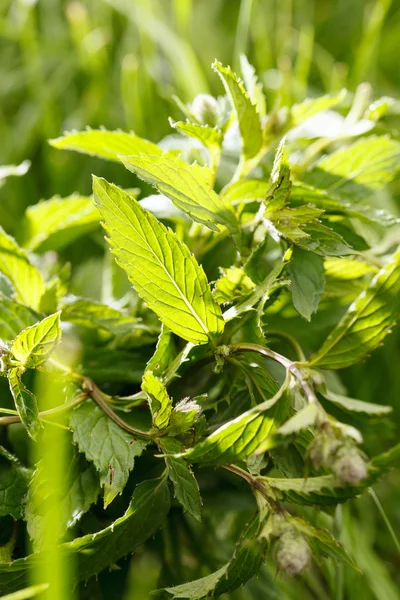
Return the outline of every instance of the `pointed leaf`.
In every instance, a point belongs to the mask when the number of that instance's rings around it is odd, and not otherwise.
[[[105,415],[103,411],[90,400],[88,400],[73,411],[70,418],[70,426],[73,431],[74,442],[78,445],[80,452],[84,453],[87,459],[93,462],[100,475],[100,483],[104,490],[104,503],[107,507],[119,493],[121,494],[127,482],[130,472],[133,468],[135,458],[141,455],[148,443],[144,441],[135,439]]]
[[[376,274],[370,284],[358,297],[352,304],[340,322],[329,335],[323,345],[311,358],[309,364],[320,368],[335,369],[343,368],[355,363],[377,347],[394,325],[398,316],[399,308],[400,278],[400,251],[398,251],[391,262]]]
[[[0,226],[0,270],[11,282],[15,290],[17,300],[35,310],[39,310],[41,298],[45,290],[45,284],[42,275],[35,266],[31,264],[26,254],[18,245],[12,237],[7,234]]]
[[[189,165],[179,156],[170,156],[166,154],[159,156],[141,154],[137,156],[122,157],[121,159],[127,169],[135,173],[140,178],[157,187],[160,193],[168,197],[177,208],[188,214],[194,220],[205,225],[215,231],[219,230],[218,225],[224,225],[231,229],[236,228],[236,219],[232,208],[219,197],[209,184],[212,172],[206,167],[201,167],[196,164]]]
[[[197,481],[189,466],[183,458],[177,458],[169,455],[180,453],[182,446],[178,441],[170,437],[163,437],[160,441],[161,448],[166,455],[165,460],[168,470],[169,477],[173,483],[176,497],[186,511],[196,519],[200,521],[201,517],[202,502]]]
[[[301,533],[306,536],[308,541],[316,556],[321,555],[325,555],[344,562],[356,570],[359,570],[347,553],[345,549],[334,537],[328,530],[313,527],[310,523],[299,517],[290,517],[290,523]]]
[[[168,513],[170,505],[170,498],[167,479],[164,475],[161,479],[149,480],[141,483],[136,487],[130,504],[125,514],[107,527],[95,533],[83,536],[60,546],[61,558],[63,562],[72,574],[70,580],[71,586],[75,586],[79,581],[86,581],[94,575],[113,565],[124,556],[140,548],[147,539],[151,538],[163,523]],[[32,554],[27,557],[22,558],[7,564],[0,564],[0,593],[10,592],[20,588],[23,581],[27,579],[35,566],[43,560],[43,554]]]
[[[43,252],[50,250],[57,250],[68,245],[80,237],[98,229],[99,215],[92,198],[75,194],[65,198],[55,197],[49,200],[43,201],[29,207],[26,212],[21,226],[22,230],[21,237],[23,246],[28,249]]]
[[[206,147],[209,152],[210,158],[210,167],[215,171],[218,167],[220,161],[222,142],[223,137],[222,132],[218,129],[207,126],[199,125],[188,122],[187,123],[181,121],[170,124],[179,132],[187,136],[197,140]]]
[[[292,293],[293,303],[296,309],[305,319],[309,321],[313,313],[317,311],[321,295],[323,291],[325,282],[323,258],[311,252],[307,252],[298,248],[294,248],[292,256],[287,268],[288,272],[288,276],[291,281],[289,288]]]
[[[79,325],[99,330],[103,330],[113,335],[115,335],[132,332],[135,328],[144,329],[143,325],[138,324],[138,320],[112,307],[99,303],[81,298],[77,298],[67,302],[62,305],[62,320]]]
[[[342,102],[342,101],[346,95],[346,90],[341,90],[339,93],[329,94],[315,98],[308,98],[301,103],[293,105],[290,111],[291,117],[291,125],[295,127],[319,112],[324,111],[333,107]]]
[[[36,398],[24,385],[21,379],[22,375],[21,370],[17,368],[14,368],[9,371],[8,376],[10,389],[14,399],[15,405],[22,422],[31,438],[35,440],[42,426],[39,419],[38,408]]]
[[[0,339],[10,341],[25,329],[37,322],[40,316],[32,310],[26,306],[18,303],[0,294]]]
[[[269,448],[269,441],[273,439],[273,434],[285,418],[288,409],[286,396],[284,396],[284,390],[282,387],[274,397],[249,410],[221,426],[204,440],[191,449],[187,450],[183,455],[189,462],[198,462],[215,466],[227,463],[240,461],[249,457],[261,448],[265,451]]]
[[[147,394],[152,415],[153,426],[161,431],[168,426],[170,420],[172,409],[172,401],[167,392],[166,388],[162,383],[151,371],[147,370],[143,376],[142,389]]]
[[[306,183],[323,190],[327,193],[335,196],[349,198],[352,202],[356,199],[362,200],[367,196],[372,194],[374,190],[379,189],[393,180],[399,168],[400,154],[400,143],[385,136],[364,138],[345,148],[340,149],[326,157],[322,158],[317,164],[304,178]]]
[[[108,131],[104,129],[96,130],[89,130],[78,132],[67,132],[61,137],[48,141],[52,146],[58,149],[62,149],[71,150],[105,159],[119,162],[119,156],[124,155],[124,156],[136,154],[143,152],[155,155],[161,155],[162,151],[157,145],[132,133],[128,133],[120,131]]]
[[[25,368],[34,368],[40,366],[47,360],[54,349],[61,339],[60,316],[60,311],[47,317],[41,321],[27,328],[18,335],[13,341],[11,345],[11,351],[16,360]]]
[[[155,352],[146,365],[146,371],[152,371],[155,376],[161,377],[172,362],[175,356],[175,349],[172,335],[170,330],[166,327],[162,325]]]
[[[131,282],[140,296],[146,301],[148,305],[172,331],[188,341],[198,344],[204,344],[223,331],[223,322],[220,308],[213,298],[204,272],[188,249],[176,236],[173,232],[157,221],[155,217],[140,207],[137,202],[121,190],[103,180],[95,178],[94,183],[95,198],[104,220],[104,226],[109,236],[112,249],[121,267],[126,271]]]
[[[10,515],[16,520],[21,519],[23,514],[23,503],[28,489],[28,485],[30,474],[29,470],[23,467],[15,457],[2,447],[0,445],[0,517]]]
[[[224,67],[219,61],[215,61],[212,65],[213,70],[219,75],[236,114],[242,141],[242,154],[245,159],[250,159],[256,156],[261,149],[263,140],[260,118],[255,105],[252,103],[243,83],[231,69],[230,67]]]
[[[96,502],[100,491],[99,479],[93,466],[87,463],[82,455],[75,455],[65,475],[66,482],[62,504],[63,510],[59,517],[59,533],[62,537],[69,527],[73,527],[89,509],[92,504]],[[52,503],[54,497],[61,492],[55,486],[55,481],[51,478],[44,480],[41,461],[39,462],[31,481],[25,505],[25,518],[29,535],[34,547],[35,551],[40,551],[44,542],[46,521],[44,517],[44,513]]]
[[[346,412],[359,414],[371,417],[378,417],[387,415],[393,411],[392,407],[390,406],[383,405],[370,402],[366,402],[338,394],[328,390],[326,390],[321,392],[324,398],[325,398]]]

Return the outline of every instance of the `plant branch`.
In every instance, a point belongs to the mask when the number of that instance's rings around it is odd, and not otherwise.
[[[90,378],[84,378],[83,384],[83,388],[107,416],[123,429],[136,436],[151,439],[151,435],[147,432],[145,432],[132,426],[115,413],[113,409],[109,405],[107,401],[108,396],[102,392]]]
[[[270,349],[255,343],[240,343],[228,346],[230,353],[250,352],[254,352],[271,359],[280,364],[296,378],[300,384],[310,404],[316,404],[319,408],[321,406],[313,390],[302,371],[298,368],[294,362],[280,354]]]

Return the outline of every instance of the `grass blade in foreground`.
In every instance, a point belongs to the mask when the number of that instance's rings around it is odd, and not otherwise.
[[[110,244],[120,266],[124,269],[139,295],[145,300],[148,305],[172,331],[187,341],[197,344],[205,344],[223,331],[223,321],[220,308],[213,298],[204,272],[186,246],[178,239],[174,233],[141,207],[138,202],[117,187],[102,179],[94,178],[94,190],[95,200],[103,218]]]

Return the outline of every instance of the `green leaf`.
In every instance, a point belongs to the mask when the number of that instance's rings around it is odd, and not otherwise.
[[[7,235],[5,231],[0,227],[0,270],[11,282],[15,290],[17,300],[35,310],[39,310],[41,298],[45,290],[45,285],[43,277],[36,267],[31,263],[26,253],[22,250],[11,236]]]
[[[58,250],[68,245],[80,237],[98,229],[99,214],[93,203],[92,197],[86,197],[75,194],[65,198],[55,197],[28,207],[21,225],[22,231],[21,236],[22,244],[25,248],[39,252],[44,252],[50,250]]]
[[[245,412],[239,416],[221,426],[204,440],[182,455],[190,462],[198,462],[209,465],[218,466],[222,464],[243,460],[249,457],[257,451],[269,449],[269,440],[273,439],[273,434],[285,418],[288,409],[287,397],[283,395],[285,389],[281,388],[274,397]]]
[[[192,600],[201,600],[205,598],[218,598],[222,594],[232,592],[241,586],[253,577],[259,570],[263,561],[263,554],[266,544],[264,540],[258,540],[256,537],[259,526],[259,518],[256,514],[246,526],[236,547],[233,556],[230,561],[215,572],[194,581],[165,589],[174,599],[181,598]]]
[[[86,458],[94,464],[100,475],[100,483],[104,490],[104,506],[108,506],[118,494],[121,494],[127,482],[130,472],[133,468],[135,458],[141,455],[148,443],[141,440],[136,440],[105,415],[103,411],[90,400],[88,400],[73,411],[70,417],[70,426],[73,431],[74,442],[78,445],[79,451],[85,454]]]
[[[172,595],[174,599],[202,600],[202,599],[210,597],[215,597],[214,593],[219,582],[226,576],[229,565],[229,562],[222,567],[209,575],[193,581],[172,587],[165,588],[168,593]]]
[[[340,215],[358,219],[364,222],[377,224],[386,227],[391,226],[399,222],[399,219],[393,216],[380,208],[378,209],[364,204],[356,203],[334,198],[330,194],[324,190],[314,188],[305,184],[299,185],[292,185],[290,201],[292,205],[297,206],[309,203],[320,209],[324,210],[326,215]]]
[[[331,557],[337,560],[341,560],[356,570],[358,570],[358,568],[349,556],[342,544],[339,543],[328,530],[313,527],[310,523],[299,517],[289,517],[290,524],[294,526],[296,530],[305,535],[315,555],[320,556],[321,555]]]
[[[23,330],[13,341],[11,345],[11,352],[20,365],[25,368],[35,368],[42,365],[47,360],[54,349],[59,342],[61,337],[60,318],[60,311],[47,317],[41,321]]]
[[[172,335],[170,330],[166,327],[162,325],[155,352],[146,365],[146,371],[152,371],[156,377],[161,377],[172,362],[175,356],[175,349]]]
[[[10,515],[16,520],[21,519],[24,511],[24,499],[27,493],[30,474],[29,470],[23,467],[16,458],[0,445],[0,517]]]
[[[295,127],[319,112],[329,109],[341,103],[346,95],[346,90],[341,90],[339,93],[329,94],[315,98],[308,98],[301,103],[293,105],[290,111],[291,119],[291,126]]]
[[[219,61],[214,61],[212,65],[213,70],[219,75],[236,114],[242,141],[242,153],[245,160],[250,159],[256,156],[262,147],[263,139],[260,118],[255,105],[252,103],[243,83],[231,69],[230,67],[224,67]]]
[[[400,143],[386,136],[374,137],[364,138],[321,159],[313,169],[305,175],[304,179],[306,183],[323,190],[327,193],[335,196],[347,198],[352,201],[363,199],[392,181],[398,172],[400,159]]]
[[[306,250],[311,251],[323,256],[335,256],[339,257],[356,253],[347,243],[340,234],[320,222],[314,220],[314,221],[305,225],[302,229],[307,236],[296,240],[297,245]]]
[[[62,504],[63,510],[59,517],[59,533],[61,538],[69,527],[73,527],[97,500],[100,490],[99,479],[94,467],[86,462],[82,455],[75,455],[72,460],[65,475],[66,484]],[[45,514],[51,505],[55,496],[61,492],[55,486],[55,481],[51,478],[44,480],[42,465],[39,461],[31,481],[25,507],[25,518],[29,535],[36,552],[43,548],[45,532]]]
[[[336,327],[329,335],[322,346],[311,358],[309,364],[320,368],[333,369],[338,369],[346,367],[357,362],[379,345],[395,324],[399,309],[400,275],[400,250],[394,256],[391,262],[376,274],[369,285],[350,306],[347,312]]]
[[[186,511],[196,519],[200,521],[201,517],[202,502],[197,481],[189,466],[183,458],[177,458],[169,455],[178,454],[182,448],[181,444],[173,438],[169,437],[163,437],[160,441],[161,450],[166,454],[165,461],[168,468],[169,477],[173,483],[176,497]]]
[[[343,410],[348,413],[355,413],[372,417],[380,417],[388,414],[392,412],[392,407],[390,406],[383,405],[370,402],[366,402],[338,394],[329,390],[325,390],[321,392],[324,398],[325,398]]]
[[[308,404],[300,410],[280,427],[279,428],[276,433],[282,436],[289,436],[295,434],[316,424],[321,415],[321,411],[316,404]]]
[[[179,122],[171,123],[172,127],[173,127],[182,134],[197,140],[207,148],[210,156],[210,166],[215,172],[218,167],[220,160],[223,135],[220,130],[212,127],[199,125],[188,122],[183,122]]]
[[[172,411],[172,401],[167,392],[166,388],[162,383],[151,371],[147,370],[143,376],[142,389],[146,394],[148,398],[152,416],[153,425],[156,429],[161,430],[165,429],[169,423]]]
[[[119,559],[141,547],[146,540],[152,537],[164,521],[169,510],[170,504],[170,498],[166,476],[159,479],[145,481],[137,486],[133,495],[132,500],[125,514],[107,527],[93,534],[89,534],[64,544],[60,546],[63,564],[70,568],[73,575],[70,582],[72,586],[81,581],[85,581],[116,563]],[[8,564],[0,564],[0,592],[4,593],[18,589],[34,568],[43,561],[43,554],[33,554],[28,557],[22,558]]]
[[[4,296],[0,292],[0,339],[10,341],[16,337],[23,330],[37,322],[40,316],[31,309]]]
[[[205,344],[223,331],[223,321],[220,308],[213,298],[204,272],[188,249],[169,228],[168,229],[149,213],[141,208],[137,202],[121,190],[103,180],[95,178],[94,183],[95,198],[100,210],[112,249],[121,267],[126,271],[131,282],[138,293],[158,316],[164,324],[181,337],[196,344]]]
[[[265,199],[270,186],[270,182],[259,179],[240,179],[232,183],[231,183],[224,187],[220,194],[225,201],[235,206],[243,203],[246,204],[254,202],[260,202]]]
[[[298,248],[294,248],[292,256],[287,268],[288,276],[291,281],[289,288],[292,293],[293,304],[298,312],[307,320],[311,320],[311,315],[317,311],[321,295],[323,293],[325,281],[323,258],[311,252],[307,252]]]
[[[132,133],[128,133],[120,131],[108,131],[104,129],[96,130],[87,129],[89,130],[78,132],[67,132],[61,137],[55,139],[49,140],[50,145],[58,149],[62,149],[71,150],[109,160],[119,162],[121,156],[135,155],[144,152],[153,155],[161,155],[162,151],[157,145]]]
[[[224,225],[233,231],[236,227],[236,218],[231,207],[220,198],[210,185],[212,177],[212,171],[206,167],[201,167],[196,164],[189,165],[179,156],[171,156],[167,154],[156,156],[141,154],[137,156],[132,156],[120,158],[125,166],[143,180],[155,186],[159,191],[170,199],[177,208],[188,214],[194,220],[205,225],[215,231],[219,230],[218,225]]]
[[[35,440],[42,426],[39,419],[38,408],[36,398],[23,384],[21,378],[22,376],[21,369],[17,368],[11,368],[8,373],[8,378],[11,392],[14,399],[15,405],[22,422],[31,438]]]
[[[247,58],[244,54],[241,54],[240,59],[240,65],[246,89],[252,103],[256,108],[259,115],[264,117],[266,114],[266,99],[263,91],[263,87],[256,74],[256,70],[249,62]]]
[[[62,305],[62,320],[71,323],[99,330],[103,330],[113,335],[117,335],[132,332],[137,328],[140,330],[146,329],[143,325],[139,324],[137,319],[127,315],[116,309],[106,305],[82,298],[78,298],[67,302]]]

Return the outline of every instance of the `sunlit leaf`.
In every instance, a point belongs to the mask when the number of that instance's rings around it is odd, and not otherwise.
[[[204,272],[186,246],[180,242],[174,233],[159,222],[133,199],[118,188],[102,180],[95,178],[94,183],[95,198],[103,218],[105,228],[109,236],[111,246],[118,262],[127,273],[130,280],[139,294],[170,329],[188,341],[203,344],[222,332],[223,322],[219,307],[213,298]]]

